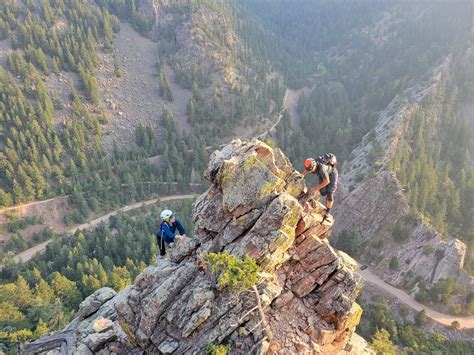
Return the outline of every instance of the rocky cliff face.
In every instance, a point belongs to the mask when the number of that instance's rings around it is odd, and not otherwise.
[[[213,153],[205,175],[212,185],[195,203],[193,213],[195,227],[193,240],[179,244],[170,250],[170,260],[160,260],[157,265],[146,268],[137,278],[134,283],[117,294],[109,289],[100,289],[82,303],[75,319],[61,335],[55,335],[52,341],[60,341],[83,354],[94,352],[105,353],[204,353],[210,344],[228,344],[232,354],[266,353],[270,354],[323,353],[344,350],[354,353],[364,353],[364,341],[353,334],[362,312],[355,300],[362,286],[356,263],[348,256],[333,249],[325,238],[331,234],[332,220],[323,221],[321,213],[324,209],[318,202],[299,197],[306,189],[301,175],[295,171],[282,152],[259,141],[236,141]],[[201,263],[207,253],[225,251],[237,257],[251,256],[261,268],[256,286],[248,291],[238,292],[217,286],[214,276]],[[47,337],[29,345],[29,351],[39,351],[52,342]]]
[[[407,131],[413,113],[420,102],[427,94],[443,89],[442,82],[449,73],[450,57],[444,63],[434,70],[429,81],[424,85],[418,84],[393,99],[381,116],[372,132],[366,135],[360,144],[352,153],[351,160],[344,164],[341,179],[339,201],[334,210],[337,222],[333,228],[336,236],[345,229],[359,233],[363,241],[360,248],[361,260],[370,264],[388,282],[396,286],[411,289],[416,292],[416,283],[420,282],[429,287],[442,279],[450,278],[455,279],[460,289],[472,288],[474,283],[471,277],[462,269],[467,246],[458,239],[445,240],[440,233],[421,217],[412,215],[408,199],[401,184],[394,173],[389,170],[388,163],[392,160],[401,138]],[[393,235],[396,228],[404,235],[399,241],[394,241]],[[390,269],[389,264],[394,259],[398,262],[398,267]],[[383,153],[378,155],[375,151],[376,144]]]
[[[234,25],[229,13],[225,10],[226,4],[218,2],[214,5],[184,0],[175,1],[165,0],[140,0],[138,4],[138,12],[153,25],[151,34],[154,39],[160,40],[164,36],[173,33],[175,52],[172,56],[172,63],[187,73],[196,72],[211,79],[210,85],[213,90],[216,86],[221,90],[227,88],[237,88],[241,78],[235,62],[235,53],[244,50],[234,29]]]
[[[431,226],[418,217],[410,215],[410,205],[397,178],[393,172],[384,171],[359,186],[349,194],[342,204],[336,208],[338,219],[334,229],[336,234],[340,233],[343,229],[352,229],[360,233],[367,250],[361,252],[363,261],[373,264],[387,282],[396,286],[404,288],[413,288],[418,281],[430,286],[442,279],[453,278],[457,279],[458,287],[465,287],[470,284],[470,276],[462,269],[466,250],[466,245],[458,239],[446,240]],[[393,237],[394,231],[398,226],[400,233],[404,233],[403,240],[395,241]],[[393,257],[398,261],[398,268],[390,269],[389,264]],[[347,213],[342,213],[342,208],[347,209]]]

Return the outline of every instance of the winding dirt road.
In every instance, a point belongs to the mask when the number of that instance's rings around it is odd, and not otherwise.
[[[185,194],[179,195],[166,196],[149,200],[138,202],[134,204],[126,206],[85,223],[72,227],[66,231],[72,234],[78,230],[90,228],[94,227],[102,222],[108,220],[112,216],[116,215],[120,211],[124,212],[135,209],[140,207],[149,205],[154,204],[160,201],[161,202],[176,200],[189,199],[196,197],[196,195],[190,194]],[[33,257],[38,253],[42,252],[46,247],[53,239],[50,239],[46,241],[39,244],[16,255],[12,258],[16,263],[21,261],[25,262],[29,260]]]
[[[460,328],[470,329],[474,328],[474,316],[462,317],[447,315],[436,311],[418,302],[409,295],[403,291],[388,284],[381,279],[367,268],[367,269],[359,271],[359,274],[368,282],[386,291],[411,308],[417,311],[425,310],[428,317],[439,323],[450,327],[453,321],[458,321],[460,325]]]
[[[65,195],[63,196],[59,196],[55,197],[45,200],[38,201],[34,201],[27,203],[19,205],[4,208],[0,209],[0,213],[13,210],[25,208],[36,205],[44,204],[49,202],[68,198],[69,196],[70,195]]]

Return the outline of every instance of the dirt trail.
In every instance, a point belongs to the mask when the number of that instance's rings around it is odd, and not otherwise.
[[[192,194],[185,194],[179,195],[166,196],[159,198],[152,199],[138,202],[134,204],[126,206],[102,216],[94,219],[88,222],[72,227],[66,231],[72,234],[79,230],[84,229],[91,228],[107,220],[112,216],[116,215],[120,211],[124,212],[145,206],[157,203],[158,201],[162,202],[176,200],[189,199],[196,197]],[[28,261],[38,253],[44,250],[46,247],[52,240],[50,239],[20,253],[13,257],[14,262],[18,262],[22,261],[24,262]]]
[[[67,198],[69,196],[67,195],[65,196],[60,196],[40,201],[35,201],[24,204],[13,206],[0,209],[0,213],[13,210],[21,209],[29,207],[43,204]]]
[[[286,89],[285,94],[283,100],[283,104],[281,109],[275,122],[267,129],[262,133],[254,138],[262,139],[266,137],[269,134],[277,127],[281,120],[283,116],[285,110],[287,110],[292,107],[289,99],[290,95],[290,89]]]
[[[458,321],[461,329],[465,328],[469,329],[474,328],[474,316],[462,317],[447,315],[436,311],[418,302],[405,292],[390,285],[385,282],[367,268],[367,269],[359,271],[361,275],[367,282],[371,283],[395,296],[403,303],[416,311],[421,311],[423,308],[426,312],[427,316],[439,323],[450,327],[453,321]]]

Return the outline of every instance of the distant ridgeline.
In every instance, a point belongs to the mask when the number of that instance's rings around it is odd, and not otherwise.
[[[467,242],[471,249],[474,245],[474,168],[473,163],[474,141],[474,132],[469,111],[474,95],[474,78],[472,46],[474,38],[472,37],[453,55],[450,75],[440,88],[427,97],[415,112],[408,128],[389,167],[396,172],[398,178],[406,188],[412,207],[426,216],[439,232],[453,236]],[[465,268],[473,274],[474,270],[474,260],[469,256]]]

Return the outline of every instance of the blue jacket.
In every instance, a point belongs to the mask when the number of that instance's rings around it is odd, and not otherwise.
[[[173,241],[176,237],[176,229],[178,229],[180,235],[186,234],[184,228],[178,219],[177,220],[176,218],[174,223],[171,227],[168,222],[163,221],[162,223],[161,221],[160,227],[157,233],[160,237],[161,236],[165,237],[165,239],[173,239]]]

